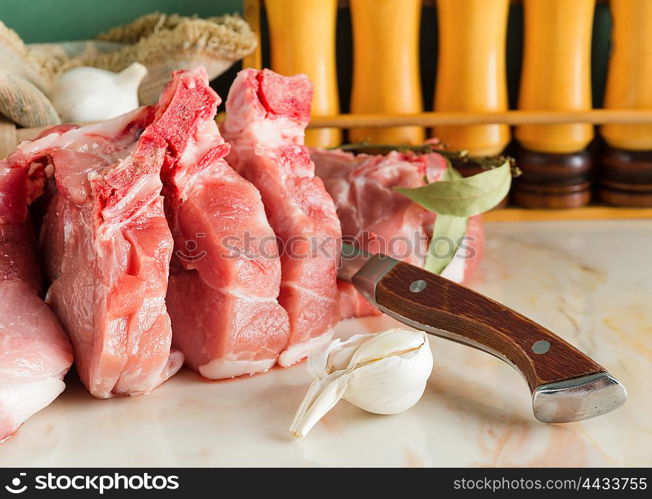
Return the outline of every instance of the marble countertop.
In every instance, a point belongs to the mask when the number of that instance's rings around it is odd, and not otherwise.
[[[472,287],[538,321],[585,351],[623,382],[629,393],[629,401],[620,410],[582,423],[547,425],[535,421],[531,413],[530,395],[522,378],[506,364],[486,354],[435,337],[430,341],[436,364],[422,400],[408,412],[392,416],[371,415],[343,401],[304,439],[291,439],[286,429],[310,381],[303,364],[257,376],[225,382],[206,382],[186,370],[148,396],[94,401],[73,378],[67,391],[54,403],[28,421],[13,438],[0,446],[0,466],[503,466],[652,466],[652,227],[652,221],[608,221],[512,223],[487,224],[486,258]],[[387,317],[347,321],[337,326],[342,334],[381,330],[397,324]]]

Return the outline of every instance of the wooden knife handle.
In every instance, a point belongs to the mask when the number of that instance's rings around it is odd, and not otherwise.
[[[542,385],[606,371],[606,370],[570,344],[537,323],[499,303],[447,279],[405,263],[396,263],[375,285],[374,297],[378,307],[386,313],[405,323],[439,336],[491,353],[514,366],[524,375],[532,392]]]

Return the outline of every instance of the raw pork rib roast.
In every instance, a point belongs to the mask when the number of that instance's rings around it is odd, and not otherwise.
[[[165,307],[169,261],[172,250],[172,238],[164,215],[160,173],[167,145],[162,138],[144,129],[152,117],[153,109],[144,108],[103,123],[82,127],[55,127],[36,140],[22,143],[11,157],[23,164],[44,167],[46,172],[53,170],[57,191],[50,203],[43,225],[42,244],[52,284],[46,296],[73,341],[77,372],[92,395],[101,398],[117,395],[135,395],[149,392],[177,371],[182,363],[182,354],[170,351],[171,335],[170,320]]]
[[[187,364],[207,378],[218,379],[265,371],[273,366],[288,341],[289,329],[287,313],[277,302],[281,279],[281,268],[276,238],[267,220],[260,194],[256,188],[232,169],[223,158],[229,151],[213,119],[220,98],[209,88],[206,73],[202,71],[177,73],[161,99],[155,123],[150,127],[169,142],[169,153],[163,168],[164,189],[166,209],[176,248],[172,261],[167,303],[172,322],[174,345],[184,353]]]
[[[341,232],[334,205],[321,180],[314,176],[314,167],[307,148],[303,145],[304,131],[309,120],[312,89],[308,78],[304,76],[285,77],[267,70],[246,69],[238,74],[230,90],[226,105],[227,117],[223,125],[224,136],[233,148],[227,159],[232,166],[259,189],[271,224],[281,245],[282,282],[279,302],[288,312],[290,323],[289,342],[279,358],[279,365],[287,366],[302,359],[312,350],[319,347],[330,339],[333,327],[340,318],[336,277],[339,256]]]
[[[42,285],[38,262],[35,253],[35,240],[26,206],[38,192],[43,181],[36,172],[30,179],[28,166],[20,162],[15,162],[11,157],[0,163],[0,442],[12,435],[25,420],[52,402],[66,388],[63,379],[72,362],[72,348],[55,315],[39,297]]]
[[[335,202],[344,240],[352,242],[373,253],[380,252],[415,265],[423,266],[432,232],[435,215],[392,189],[396,187],[419,187],[425,184],[424,177],[430,182],[439,181],[448,166],[444,157],[436,153],[421,155],[392,152],[385,156],[360,154],[356,155],[338,150],[313,149],[311,153],[317,173]],[[464,282],[470,277],[481,259],[484,240],[480,216],[469,218],[465,242],[442,275],[457,282]],[[379,314],[349,283],[339,281],[341,312],[342,318]]]

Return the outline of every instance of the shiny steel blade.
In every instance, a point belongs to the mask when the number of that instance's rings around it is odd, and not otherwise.
[[[338,278],[350,282],[352,281],[352,277],[363,267],[372,256],[372,255],[347,243],[342,243],[340,266],[338,273]]]
[[[354,284],[357,290],[374,306],[378,306],[375,300],[375,294],[376,286],[388,271],[392,269],[399,261],[384,254],[372,254],[348,244],[343,243],[341,253],[341,261],[338,273],[338,278]],[[387,313],[386,309],[380,308],[383,311]]]

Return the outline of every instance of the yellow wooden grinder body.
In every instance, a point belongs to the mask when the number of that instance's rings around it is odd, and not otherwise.
[[[335,43],[336,37],[337,0],[265,0],[265,4],[270,32],[271,58],[271,66],[274,71],[288,76],[301,73],[308,75],[313,84],[314,90],[312,109],[312,115],[334,115],[339,113],[339,103],[337,83]],[[306,130],[306,144],[310,146],[330,147],[341,144],[341,130],[334,128]]]
[[[611,0],[610,5],[613,21],[612,42],[612,50],[609,64],[604,107],[616,109],[652,109],[652,0]],[[630,124],[608,124],[601,127],[601,134],[610,146],[621,149],[636,150],[652,150],[652,125]]]
[[[532,110],[582,111],[591,109],[590,52],[595,0],[524,0],[524,52],[519,97],[519,109]],[[561,124],[557,125],[522,125],[516,128],[516,137],[525,148],[544,153],[572,153],[584,149],[593,138],[593,127],[589,124]]]
[[[419,70],[419,28],[422,4],[422,0],[350,0],[354,47],[351,109],[352,113],[417,113],[423,109]],[[349,133],[349,140],[353,142],[368,140],[374,143],[421,143],[425,137],[423,128],[411,126],[399,127],[352,129]]]
[[[437,9],[439,40],[439,49],[435,95],[435,111],[504,111],[508,109],[507,96],[505,58],[505,50],[509,0],[437,0]],[[452,149],[468,151],[470,155],[479,156],[500,154],[511,138],[508,125],[437,126],[433,133]]]

